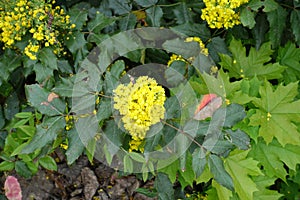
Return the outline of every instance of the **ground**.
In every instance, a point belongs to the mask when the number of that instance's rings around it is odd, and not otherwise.
[[[95,161],[92,165],[85,156],[81,156],[74,164],[69,166],[64,162],[58,162],[58,171],[50,171],[42,169],[38,171],[38,173],[30,179],[26,179],[12,172],[4,175],[1,179],[1,185],[4,185],[5,176],[10,175],[17,177],[21,185],[23,198],[25,200],[101,200],[120,199],[125,200],[129,199],[148,200],[153,200],[156,198],[150,198],[136,192],[135,190],[140,187],[147,188],[153,188],[153,180],[146,182],[140,181],[134,175],[126,176],[119,176],[117,171],[97,161]]]

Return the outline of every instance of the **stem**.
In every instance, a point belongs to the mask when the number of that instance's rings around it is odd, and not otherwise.
[[[162,7],[170,7],[179,5],[183,2],[179,2],[171,4],[166,5],[166,4],[157,5],[157,6]]]

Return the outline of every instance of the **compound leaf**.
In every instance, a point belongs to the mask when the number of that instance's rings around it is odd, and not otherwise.
[[[280,178],[285,181],[287,173],[284,164],[293,170],[296,170],[297,163],[300,163],[300,154],[299,156],[300,147],[294,145],[288,144],[283,147],[279,142],[275,139],[270,143],[268,145],[261,139],[259,139],[257,144],[253,145],[249,155],[255,159],[259,160],[260,162],[263,166],[265,170],[266,175],[270,177],[276,177]]]
[[[230,44],[229,48],[232,53],[232,57],[222,54],[220,56],[221,60],[220,65],[225,68],[229,70],[229,76],[236,78],[251,78],[256,76],[260,79],[274,79],[279,78],[283,75],[280,74],[284,71],[285,67],[280,65],[279,63],[267,63],[271,60],[271,56],[273,52],[271,48],[271,43],[266,43],[262,44],[259,50],[254,49],[256,48],[251,47],[248,57],[246,53],[246,48],[242,45],[241,41],[233,39]]]
[[[252,200],[253,198],[253,193],[258,190],[258,189],[255,183],[249,176],[255,176],[262,175],[262,173],[257,165],[259,163],[251,158],[247,158],[248,151],[234,150],[236,151],[231,152],[230,156],[225,159],[225,168],[229,173],[231,176],[233,180],[235,190],[241,199],[246,200]]]
[[[265,81],[264,86],[261,86],[259,91],[261,98],[253,98],[254,105],[258,107],[255,114],[250,117],[250,125],[260,125],[259,135],[263,137],[266,142],[269,143],[276,137],[280,144],[284,145],[288,144],[300,145],[300,135],[297,129],[297,126],[292,122],[300,122],[300,114],[299,110],[300,104],[300,100],[297,101],[293,101],[298,93],[298,82],[292,83],[286,86],[280,85],[273,92],[273,88],[270,82]]]

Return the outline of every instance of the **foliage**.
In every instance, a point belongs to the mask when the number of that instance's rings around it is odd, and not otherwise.
[[[0,0],[0,93],[1,97],[0,122],[1,133],[0,142],[0,171],[4,172],[13,170],[25,177],[32,177],[41,167],[50,170],[57,170],[55,153],[58,149],[65,153],[68,165],[72,164],[84,153],[92,163],[95,158],[126,173],[140,174],[144,181],[155,177],[155,189],[150,192],[139,188],[138,192],[161,199],[190,199],[194,198],[219,199],[299,199],[300,145],[299,79],[300,75],[300,3],[296,1],[257,0],[241,1],[214,1],[214,5],[208,1],[189,0],[185,1],[154,0],[108,1],[30,1],[17,0],[8,4],[6,0]],[[139,140],[132,138],[134,125],[143,123],[147,130]],[[155,83],[155,87],[138,82],[139,77],[150,77]],[[222,17],[218,5],[229,9]],[[181,189],[180,194],[174,190],[174,182]],[[144,116],[140,111],[149,110],[149,106],[153,110]],[[164,91],[165,95],[161,100],[157,90]],[[117,103],[122,105],[122,112],[113,106]],[[153,109],[155,100],[159,101],[159,108]],[[214,19],[209,13],[214,13],[218,16]],[[129,85],[136,90],[125,89]],[[130,110],[124,109],[129,103]],[[126,114],[127,122],[122,119]],[[125,87],[121,92],[119,86]]]

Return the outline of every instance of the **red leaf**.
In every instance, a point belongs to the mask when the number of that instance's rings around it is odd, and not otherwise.
[[[5,192],[5,194],[8,200],[22,200],[22,193],[20,185],[18,181],[15,177],[11,176],[8,176],[6,179],[4,186]]]
[[[194,119],[199,120],[203,120],[209,117],[212,117],[213,113],[222,105],[222,98],[217,96],[216,94],[208,94],[204,95],[197,108],[195,111]]]

